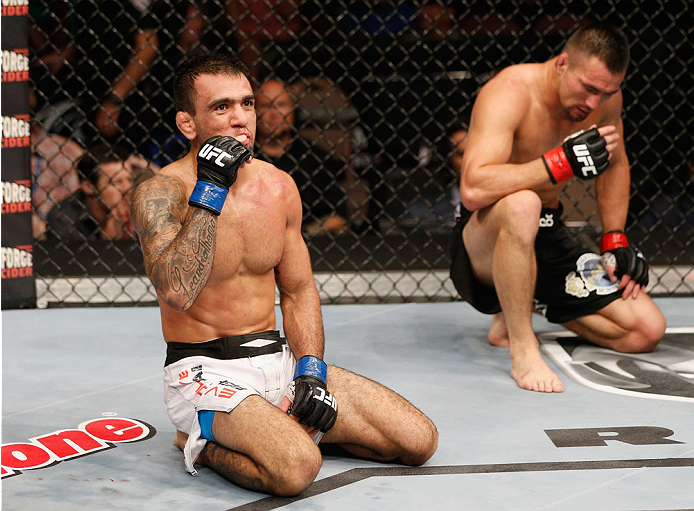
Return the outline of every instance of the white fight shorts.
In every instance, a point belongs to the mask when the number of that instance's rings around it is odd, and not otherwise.
[[[201,436],[201,429],[198,418],[198,410],[208,410],[230,412],[245,398],[251,395],[259,395],[275,406],[280,406],[288,385],[292,382],[296,361],[290,349],[276,330],[234,337],[228,337],[200,343],[170,343],[167,347],[167,360],[164,370],[164,397],[170,419],[177,429],[189,435],[184,450],[185,469],[193,475],[198,475],[193,464],[208,441]]]

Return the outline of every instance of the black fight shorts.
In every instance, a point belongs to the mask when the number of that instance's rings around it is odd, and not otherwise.
[[[561,218],[563,207],[557,209],[543,208],[540,217],[540,227],[535,243],[537,266],[537,279],[534,300],[535,307],[552,323],[564,323],[596,312],[622,296],[617,282],[613,283],[608,279],[600,262],[600,256],[569,234]],[[502,311],[495,289],[480,282],[474,275],[462,238],[462,232],[466,222],[461,220],[454,226],[451,243],[451,264],[450,275],[456,289],[463,300],[468,302],[477,310],[487,315]]]

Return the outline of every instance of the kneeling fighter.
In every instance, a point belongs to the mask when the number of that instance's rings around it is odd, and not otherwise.
[[[652,351],[666,330],[663,315],[645,291],[648,280],[648,265],[624,234],[630,191],[630,170],[623,142],[622,103],[621,87],[629,61],[629,44],[621,30],[605,24],[579,28],[567,42],[561,53],[545,63],[513,65],[501,71],[482,87],[473,107],[468,140],[462,166],[461,197],[466,208],[473,212],[468,221],[456,224],[451,250],[451,278],[462,297],[482,313],[494,314],[488,338],[493,345],[510,347],[511,375],[520,387],[534,391],[561,392],[564,385],[542,358],[531,320],[533,309],[598,345],[624,352]],[[595,179],[595,189],[604,234],[600,244],[602,255],[593,254],[568,234],[561,220],[562,208],[559,197],[565,182],[576,176],[584,180]]]
[[[236,57],[206,53],[184,63],[176,74],[174,88],[177,127],[191,142],[190,152],[135,189],[132,210],[148,273],[157,293],[167,351],[165,366],[165,399],[171,420],[178,429],[174,444],[183,450],[186,469],[195,476],[194,462],[204,464],[239,486],[278,495],[295,495],[309,486],[321,467],[321,454],[316,442],[339,444],[348,452],[369,459],[416,465],[426,462],[437,449],[438,435],[434,423],[402,397],[378,383],[323,362],[324,338],[319,298],[312,273],[308,251],[301,234],[302,207],[299,193],[289,174],[252,157],[256,126],[253,92],[244,67]],[[275,283],[279,287],[285,340],[275,329]]]

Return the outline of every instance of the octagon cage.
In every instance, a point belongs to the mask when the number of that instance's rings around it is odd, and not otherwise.
[[[303,229],[322,303],[379,303],[397,301],[442,301],[459,299],[449,277],[449,244],[459,197],[456,159],[477,91],[495,72],[510,64],[546,61],[560,52],[569,33],[588,21],[608,21],[621,27],[630,41],[632,59],[623,85],[625,141],[632,176],[627,235],[651,263],[650,292],[657,296],[694,295],[694,203],[692,119],[693,15],[688,3],[667,0],[592,2],[481,1],[367,2],[344,0],[31,0],[30,33],[34,234],[34,268],[39,306],[156,304],[156,297],[145,272],[141,251],[128,214],[133,186],[188,151],[188,143],[176,128],[171,85],[176,67],[187,55],[204,50],[235,52],[248,67],[258,99],[268,80],[277,80],[290,97],[289,105],[263,105],[283,114],[291,148],[277,159],[298,184],[304,207]],[[592,182],[574,180],[563,191],[564,218],[570,229],[594,246],[602,233]],[[103,152],[129,163],[128,178],[90,179],[89,169]],[[271,123],[258,111],[258,123]]]

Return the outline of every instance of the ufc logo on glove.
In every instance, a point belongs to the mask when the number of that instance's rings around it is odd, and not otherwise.
[[[232,158],[230,154],[217,147],[206,143],[198,153],[198,158],[203,158],[207,160],[212,160],[214,157],[214,163],[222,168],[226,165],[223,159],[225,158],[230,159]]]
[[[337,410],[337,401],[333,398],[332,394],[326,392],[324,388],[318,387],[316,389],[316,393],[313,398],[324,403],[329,406],[335,410]]]
[[[599,175],[598,174],[589,150],[585,144],[579,144],[573,146],[573,150],[576,157],[579,162],[583,164],[581,170],[584,176],[588,177],[589,173],[595,176]]]

